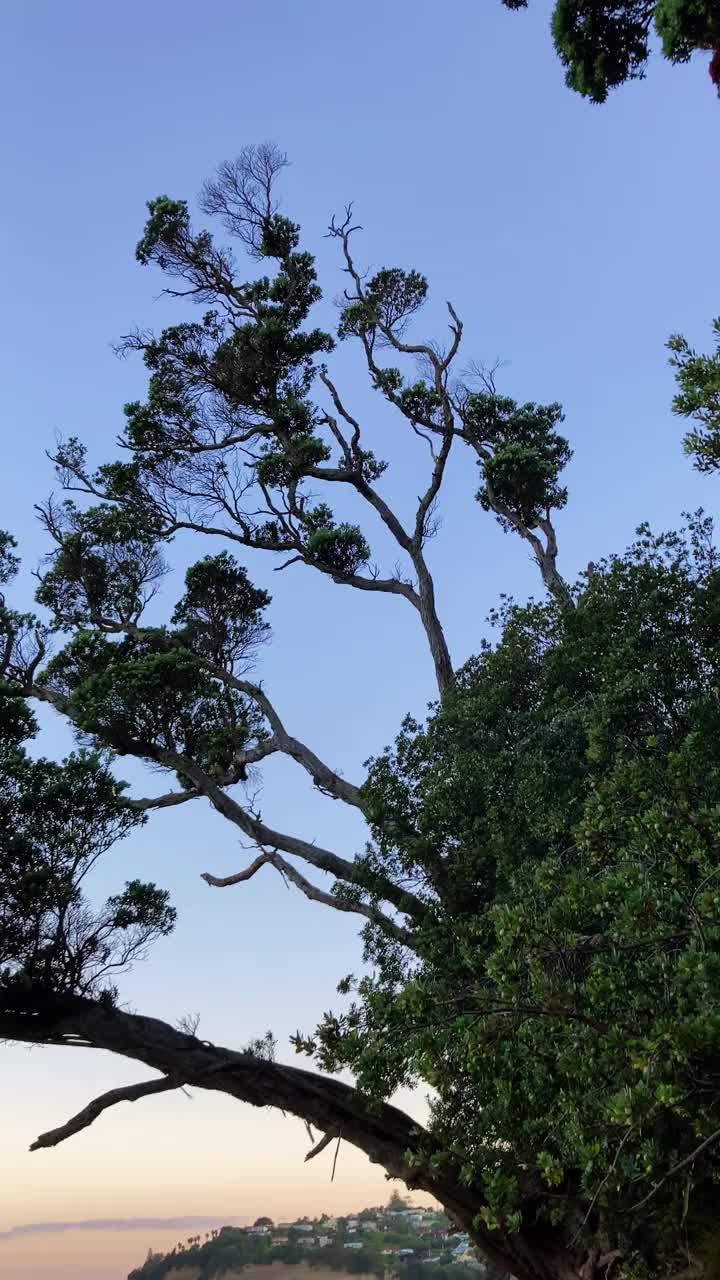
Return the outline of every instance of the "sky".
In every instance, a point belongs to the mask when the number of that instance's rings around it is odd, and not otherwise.
[[[0,523],[18,536],[26,562],[21,594],[31,599],[33,570],[46,549],[33,508],[54,486],[46,451],[59,433],[80,435],[97,463],[112,456],[125,402],[144,395],[143,368],[113,355],[111,343],[134,326],[157,327],[180,314],[159,297],[160,280],[133,260],[147,199],[161,193],[193,200],[204,178],[246,143],[274,139],[292,158],[282,184],[283,205],[317,255],[325,294],[317,319],[329,325],[343,282],[335,248],[323,235],[331,215],[353,199],[363,229],[356,251],[366,265],[416,267],[429,277],[432,298],[417,327],[424,337],[444,337],[446,298],[464,320],[466,362],[501,360],[500,389],[516,398],[562,402],[575,455],[568,472],[571,499],[559,523],[561,568],[569,575],[627,543],[640,519],[671,528],[685,509],[713,505],[712,483],[694,474],[682,454],[664,342],[679,330],[701,347],[720,308],[716,246],[720,171],[714,160],[720,117],[703,58],[676,69],[655,60],[645,83],[628,85],[600,109],[569,93],[550,45],[548,0],[535,0],[527,13],[510,13],[495,0],[338,3],[162,0],[33,2],[0,6],[0,51],[3,301],[0,311],[0,391],[5,447],[0,475]],[[212,1096],[172,1094],[117,1108],[65,1145],[30,1155],[28,1144],[106,1089],[143,1077],[138,1067],[92,1052],[2,1047],[0,1272],[10,1280],[120,1280],[148,1251],[174,1243],[183,1220],[199,1215],[215,1221],[347,1210],[388,1197],[384,1176],[348,1147],[330,1181],[331,1155],[303,1166],[307,1138],[299,1122]],[[200,804],[162,814],[105,858],[92,891],[109,894],[136,875],[167,885],[179,912],[178,928],[121,986],[128,1005],[172,1022],[198,1012],[202,1037],[237,1047],[271,1027],[289,1061],[288,1036],[334,1005],[336,981],[361,963],[352,920],[303,900],[270,875],[223,892],[206,889],[199,874],[234,872],[247,858],[232,829]],[[246,562],[253,579],[273,591],[273,640],[257,668],[289,728],[350,779],[361,779],[363,762],[392,739],[406,711],[422,715],[433,694],[431,663],[406,603],[339,588],[299,565],[279,576],[260,554]],[[473,500],[477,474],[466,458],[450,469],[432,560],[440,613],[457,664],[476,650],[500,592],[539,593],[536,571],[519,543],[505,536]],[[262,811],[267,821],[350,855],[363,847],[363,828],[287,762],[271,761],[263,772]],[[369,393],[357,351],[344,346],[331,359],[331,371],[390,467],[384,484],[401,510],[408,510],[421,482],[423,454]],[[41,749],[58,756],[72,745],[64,726],[45,715]],[[209,548],[179,542],[172,553],[177,571]],[[162,789],[161,780],[127,768],[137,794]],[[393,557],[373,526],[366,526],[379,559]],[[426,1103],[420,1091],[399,1101],[420,1116]],[[16,1230],[67,1222],[68,1230]]]

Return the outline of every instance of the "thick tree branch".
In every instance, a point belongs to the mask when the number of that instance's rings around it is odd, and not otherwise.
[[[445,433],[440,451],[437,456],[428,488],[419,500],[416,516],[413,543],[416,552],[420,552],[427,534],[427,524],[429,514],[441,487],[446,465],[454,437],[454,431],[450,430]]]
[[[100,1002],[71,997],[41,997],[32,1013],[13,1011],[5,997],[0,1002],[0,1038],[61,1046],[82,1041],[83,1045],[119,1054],[162,1073],[163,1079],[135,1086],[138,1096],[185,1085],[227,1093],[256,1107],[274,1106],[295,1115],[323,1131],[342,1129],[345,1138],[365,1151],[369,1158],[400,1178],[407,1172],[404,1155],[422,1133],[421,1127],[396,1108],[386,1105],[369,1108],[352,1087],[316,1073],[282,1065],[246,1052],[238,1052],[204,1042],[161,1021],[113,1008]],[[107,1107],[134,1095],[123,1089],[106,1094],[80,1113],[83,1123],[69,1122],[58,1142],[90,1124]]]
[[[219,1092],[256,1107],[273,1107],[300,1119],[325,1134],[340,1135],[393,1177],[403,1180],[409,1188],[425,1191],[441,1202],[451,1216],[503,1270],[509,1270],[520,1280],[557,1280],[557,1241],[535,1228],[508,1233],[485,1229],[477,1215],[484,1196],[479,1187],[466,1187],[452,1174],[433,1171],[429,1163],[409,1163],[409,1153],[430,1146],[429,1133],[409,1116],[388,1103],[369,1104],[356,1089],[336,1079],[209,1043],[159,1020],[123,1011],[101,1001],[39,994],[33,1002],[24,991],[21,1011],[16,1008],[7,992],[0,999],[0,1038],[24,1043],[101,1049],[141,1063],[164,1077],[135,1087],[137,1097],[184,1085]],[[114,1101],[133,1098],[133,1088],[116,1090],[90,1104],[79,1115],[88,1119],[74,1127],[78,1117],[39,1140],[55,1138],[59,1142],[88,1125]]]
[[[201,878],[210,886],[224,888],[248,881],[264,866],[270,862],[270,853],[263,852],[257,857],[244,869],[227,877],[217,877],[207,872],[201,874]]]
[[[316,787],[325,794],[361,809],[363,804],[359,787],[348,782],[323,762],[309,747],[287,732],[279,714],[269,698],[260,685],[217,671],[218,677],[253,700],[266,718],[272,730],[273,740],[278,751],[291,757],[309,773]]]

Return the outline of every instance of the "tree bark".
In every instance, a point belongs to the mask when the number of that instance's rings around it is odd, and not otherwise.
[[[425,631],[433,661],[438,688],[442,698],[454,685],[454,673],[450,654],[442,627],[437,613],[433,581],[422,556],[417,556],[415,562],[418,579],[420,604],[419,611],[423,627]]]

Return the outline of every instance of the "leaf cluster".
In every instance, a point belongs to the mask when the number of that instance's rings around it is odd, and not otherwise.
[[[86,996],[114,998],[114,978],[143,956],[154,940],[171,932],[176,917],[166,891],[135,879],[101,905],[91,905],[83,893],[84,881],[98,859],[142,822],[142,816],[127,806],[123,785],[114,778],[104,757],[92,752],[78,752],[59,763],[30,756],[23,745],[35,728],[22,697],[5,684],[0,690],[0,990],[5,1005],[26,1012],[42,996]]]
[[[612,89],[630,80],[643,78],[650,51],[653,28],[659,39],[664,56],[673,63],[687,62],[695,50],[720,48],[720,15],[714,0],[556,0],[551,26],[555,48],[566,69],[566,84],[595,103],[603,103]],[[505,7],[515,9],[527,7],[527,0],[501,0]]]

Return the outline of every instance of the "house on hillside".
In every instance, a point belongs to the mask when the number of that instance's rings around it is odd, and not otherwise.
[[[459,1242],[452,1250],[452,1256],[455,1261],[461,1261],[465,1262],[469,1260],[468,1255],[472,1247],[470,1243],[469,1236]]]

